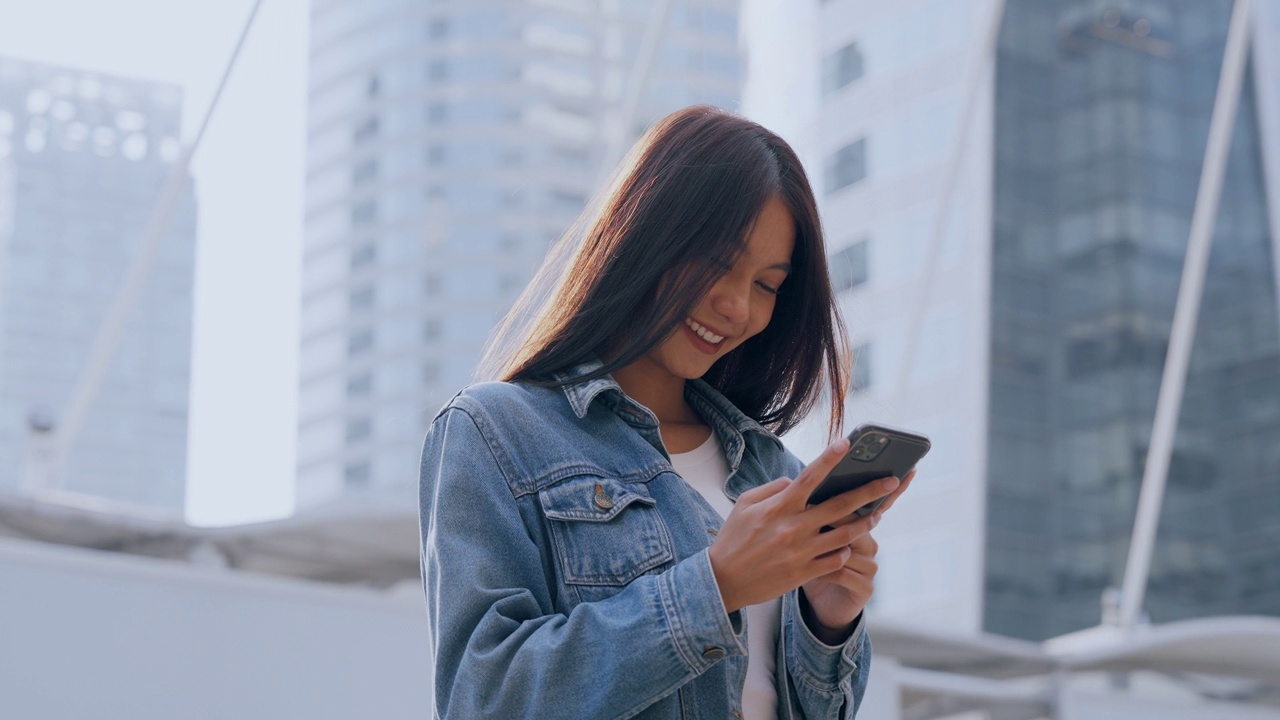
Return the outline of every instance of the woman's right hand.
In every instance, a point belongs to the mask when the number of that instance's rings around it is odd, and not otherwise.
[[[807,502],[812,492],[848,452],[849,441],[842,438],[831,445],[795,479],[780,478],[742,494],[718,533],[709,551],[711,564],[727,612],[733,612],[747,606],[772,600],[809,581],[840,569],[848,559],[851,543],[871,530],[879,520],[880,512],[836,526],[860,507],[893,491],[899,485],[895,478],[878,480],[811,506]]]

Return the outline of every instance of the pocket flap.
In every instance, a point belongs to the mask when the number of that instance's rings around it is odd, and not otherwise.
[[[631,504],[637,502],[650,506],[654,506],[655,500],[649,495],[647,486],[639,483],[623,483],[615,479],[591,476],[573,478],[544,489],[539,493],[545,516],[550,519],[565,521],[607,522],[615,517]]]

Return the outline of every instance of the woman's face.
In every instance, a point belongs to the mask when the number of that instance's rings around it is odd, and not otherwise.
[[[730,269],[718,279],[675,332],[640,360],[655,365],[655,369],[683,379],[700,378],[722,357],[765,328],[770,321],[779,289],[790,273],[790,263],[795,240],[793,217],[782,200],[775,195],[765,204],[750,230],[744,251]]]

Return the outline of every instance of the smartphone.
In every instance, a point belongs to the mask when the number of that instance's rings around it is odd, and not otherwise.
[[[863,424],[848,435],[850,446],[848,453],[813,492],[809,499],[809,504],[817,504],[836,495],[888,476],[904,479],[930,449],[930,440],[921,434],[876,424]],[[880,498],[859,508],[856,512],[859,516],[866,516],[877,509],[886,498]]]

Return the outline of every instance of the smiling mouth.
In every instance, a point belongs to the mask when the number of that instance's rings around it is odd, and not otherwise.
[[[706,328],[690,318],[686,318],[685,323],[694,333],[707,342],[713,345],[719,345],[725,338],[724,336],[715,334]]]

